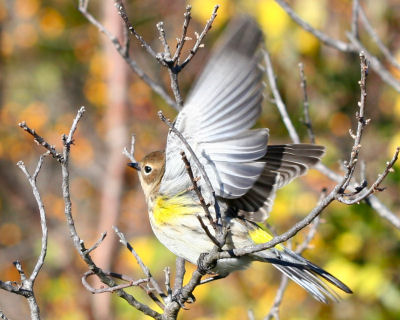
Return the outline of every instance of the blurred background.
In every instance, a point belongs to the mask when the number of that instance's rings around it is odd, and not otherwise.
[[[142,274],[132,256],[115,239],[111,226],[116,225],[123,231],[156,277],[163,283],[163,267],[174,266],[174,256],[157,241],[150,230],[145,202],[135,172],[126,167],[127,159],[121,155],[122,148],[129,144],[131,134],[136,134],[136,159],[151,151],[164,148],[167,130],[156,114],[160,109],[172,119],[177,113],[135,75],[110,45],[110,41],[78,12],[78,1],[1,0],[0,8],[0,280],[20,280],[12,262],[19,258],[29,274],[40,251],[41,234],[38,211],[28,182],[15,164],[22,159],[32,172],[42,151],[17,124],[23,120],[56,147],[61,148],[61,135],[68,132],[72,120],[81,104],[87,109],[75,136],[71,164],[71,188],[75,221],[80,235],[90,247],[103,231],[109,232],[106,240],[93,254],[100,267],[140,278]],[[205,41],[205,45],[179,77],[184,97],[204,65],[214,43],[231,17],[244,12],[254,16],[264,31],[282,95],[287,105],[292,119],[304,142],[309,142],[302,120],[302,99],[298,63],[304,63],[307,78],[311,116],[318,143],[328,147],[323,163],[340,173],[340,161],[346,159],[353,142],[347,130],[356,123],[354,115],[359,97],[359,59],[357,55],[345,54],[324,46],[315,38],[299,28],[273,0],[227,0],[159,1],[151,0],[126,2],[130,19],[141,35],[158,51],[162,50],[155,24],[164,20],[169,43],[173,49],[180,34],[186,4],[191,3],[193,19],[187,35],[195,39],[194,32],[200,32],[216,3],[221,5],[217,18]],[[288,287],[281,308],[281,319],[400,319],[400,233],[365,204],[350,206],[334,203],[323,214],[323,222],[305,257],[327,269],[353,289],[354,295],[343,296],[341,304],[323,305],[313,300],[304,290],[292,283]],[[36,282],[36,295],[44,319],[146,319],[117,296],[106,294],[93,296],[81,286],[81,276],[87,269],[75,252],[64,219],[60,168],[53,159],[47,158],[39,177],[39,186],[47,212],[49,231],[49,247],[44,267]],[[196,303],[180,313],[179,319],[246,319],[248,310],[252,309],[257,319],[262,319],[271,307],[280,279],[278,272],[268,265],[255,263],[249,270],[232,274],[226,279],[195,289]],[[367,117],[373,119],[365,133],[361,157],[367,162],[367,180],[373,181],[400,144],[400,96],[371,70],[368,79]],[[314,207],[323,187],[331,188],[334,184],[313,169],[309,174],[279,191],[269,222],[278,233],[285,231]],[[338,39],[346,40],[345,34],[350,28],[352,2],[348,0],[289,1],[295,11],[313,26]],[[367,1],[360,1],[376,31],[394,54],[400,60],[400,5],[397,0]],[[258,126],[270,128],[272,143],[291,142],[275,108],[267,99]],[[132,39],[132,56],[145,71],[170,91],[168,74]],[[121,20],[111,1],[93,1],[88,8],[114,34],[121,34]],[[399,164],[385,182],[386,190],[377,196],[394,212],[400,215],[400,177]],[[27,303],[23,298],[0,290],[0,309],[11,319],[28,319]],[[128,289],[141,300],[158,309],[139,289]],[[361,34],[372,53],[380,53],[362,29]],[[294,245],[303,239],[304,231],[293,240]],[[189,40],[182,53],[187,53],[193,42]],[[195,267],[187,265],[188,272]]]

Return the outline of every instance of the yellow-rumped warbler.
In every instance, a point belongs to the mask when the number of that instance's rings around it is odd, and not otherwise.
[[[238,248],[266,242],[274,237],[259,223],[266,219],[272,206],[276,191],[297,177],[305,173],[309,167],[317,164],[324,153],[324,146],[304,144],[267,145],[269,133],[267,128],[250,130],[260,115],[263,96],[262,74],[255,53],[263,34],[251,19],[243,18],[233,23],[224,40],[210,60],[174,123],[195,152],[210,180],[229,229],[227,240],[224,249]],[[200,215],[213,233],[196,195],[180,155],[181,150],[185,151],[190,162],[191,156],[179,138],[170,130],[167,140],[166,151],[158,151],[148,154],[141,162],[129,164],[138,170],[141,184],[146,198],[151,226],[156,236],[171,252],[196,265],[200,254],[212,251],[214,244],[204,230],[196,216]],[[253,260],[271,263],[278,269],[305,289],[319,301],[336,300],[337,295],[325,280],[348,293],[352,293],[348,287],[332,275],[280,244],[273,248],[245,256],[219,260],[213,271],[222,277],[233,271],[246,268]],[[200,179],[199,184],[205,198],[210,196],[206,194],[205,179]],[[201,176],[197,166],[192,165],[195,175]]]

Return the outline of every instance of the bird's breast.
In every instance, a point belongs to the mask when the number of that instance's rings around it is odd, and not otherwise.
[[[185,216],[190,215],[194,216],[202,210],[200,205],[193,198],[190,194],[186,193],[172,196],[160,195],[155,198],[152,204],[152,222],[157,225],[173,224],[176,220]]]

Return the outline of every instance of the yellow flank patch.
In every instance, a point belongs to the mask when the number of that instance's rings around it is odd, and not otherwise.
[[[168,198],[164,196],[160,196],[156,198],[155,203],[153,207],[153,214],[156,225],[166,224],[179,217],[186,215],[193,215],[200,212],[198,205],[189,197],[182,195],[176,195],[176,196]]]
[[[267,231],[260,228],[256,228],[256,229],[249,231],[249,235],[251,239],[255,244],[259,244],[268,242],[273,239],[273,236],[268,233]],[[275,246],[275,248],[281,251],[285,248],[280,244],[279,244]]]

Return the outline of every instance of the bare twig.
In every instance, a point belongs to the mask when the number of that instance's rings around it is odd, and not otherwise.
[[[364,52],[366,57],[369,61],[372,69],[379,75],[382,80],[391,86],[398,92],[400,92],[400,81],[396,80],[391,74],[382,64],[377,57],[373,55],[363,46],[361,42],[354,37],[351,33],[347,33],[347,36],[350,41],[354,46],[358,52]]]
[[[127,26],[126,25],[124,29],[123,27],[123,37],[122,48],[122,52],[123,56],[129,56],[130,44],[129,30]]]
[[[174,66],[174,62],[171,58],[171,53],[170,48],[167,42],[163,22],[160,22],[156,25],[160,35],[160,40],[164,48],[164,53],[159,57],[163,61],[163,65],[167,67],[170,78],[171,87],[177,104],[180,109],[183,107],[183,99],[180,90],[178,80],[178,70]]]
[[[274,102],[280,113],[283,121],[288,131],[291,138],[294,143],[300,143],[300,139],[298,135],[288,114],[285,104],[284,104],[279,92],[276,81],[276,77],[273,69],[272,64],[269,53],[265,47],[264,50],[264,54],[263,54],[266,65],[266,71],[268,80],[272,93],[274,97]]]
[[[383,43],[378,35],[371,25],[363,9],[359,6],[358,10],[360,18],[360,20],[364,27],[367,32],[371,38],[377,45],[380,50],[388,61],[396,68],[400,71],[400,64],[389,50]]]
[[[131,145],[129,153],[126,147],[123,150],[123,154],[133,163],[137,162],[136,161],[134,157],[135,143],[135,137],[136,136],[132,135],[131,140]]]
[[[300,74],[301,82],[301,86],[303,93],[303,107],[304,123],[307,129],[308,135],[311,143],[315,145],[315,136],[313,130],[309,112],[309,104],[307,90],[307,85],[306,78],[304,72],[304,67],[303,63],[299,63]]]
[[[87,278],[96,274],[92,271],[87,271],[82,277],[82,283],[87,290],[94,294],[98,294],[106,292],[115,292],[118,290],[134,286],[138,286],[144,283],[148,283],[148,279],[140,279],[135,281],[123,275],[118,275],[117,278],[128,282],[129,283],[125,283],[111,287],[103,287],[98,289],[94,288],[87,282]],[[105,272],[103,273],[108,276],[115,277],[116,275],[115,273]]]
[[[171,51],[167,41],[165,32],[164,27],[164,22],[161,21],[156,24],[157,29],[158,29],[160,36],[159,38],[164,48],[164,52],[160,59],[165,62],[171,61]]]
[[[150,279],[150,282],[155,289],[157,293],[158,294],[163,298],[165,298],[165,295],[161,287],[158,283],[153,277],[148,267],[145,265],[140,257],[134,249],[126,239],[124,234],[115,226],[112,227],[119,238],[121,243],[130,251],[135,258],[140,267],[147,278]]]
[[[179,64],[179,59],[184,45],[186,40],[187,31],[191,18],[191,5],[187,5],[186,7],[186,11],[184,15],[184,21],[182,29],[182,35],[180,39],[177,39],[177,47],[174,55],[172,59],[174,63],[176,63],[175,62]]]
[[[360,10],[359,0],[353,0],[352,11],[351,30],[351,32],[355,38],[359,39],[359,28],[358,24],[359,16],[359,8]]]
[[[359,196],[359,197],[352,199],[348,199],[344,198],[344,196],[348,196],[347,194],[343,195],[338,195],[337,200],[345,204],[349,205],[357,203],[365,199],[373,193],[377,191],[382,191],[385,189],[380,188],[380,185],[389,173],[393,171],[393,167],[398,158],[399,153],[400,151],[400,147],[397,147],[396,151],[393,157],[390,162],[387,162],[387,164],[382,174],[379,175],[377,179],[367,191]]]
[[[26,122],[24,121],[18,124],[19,126],[34,137],[34,141],[48,150],[52,156],[60,162],[64,159],[62,159],[62,154],[58,153],[55,148],[55,147],[51,145],[44,140],[44,138],[37,134],[36,131],[27,126]]]
[[[136,38],[139,42],[142,47],[154,58],[162,63],[162,59],[159,58],[156,53],[151,47],[143,38],[142,36],[137,33],[135,28],[133,26],[129,20],[127,13],[122,1],[120,0],[114,0],[115,6],[117,9],[119,14],[123,20],[128,29]]]
[[[208,208],[208,206],[205,202],[204,198],[201,193],[199,187],[198,189],[197,181],[193,174],[190,163],[189,162],[184,151],[181,151],[181,156],[184,163],[185,163],[185,167],[193,186],[193,190],[194,190],[197,196],[209,222],[212,227],[213,227],[214,231],[217,231],[216,221],[214,221]]]
[[[93,246],[85,251],[85,254],[88,254],[98,248],[99,246],[103,241],[107,235],[107,232],[103,232],[100,237]]]
[[[395,227],[400,230],[400,218],[397,216],[378,199],[375,195],[372,194],[364,200],[376,211],[379,216],[386,220]],[[321,163],[319,163],[314,167],[331,180],[337,182],[341,182],[342,176],[338,174]],[[348,190],[355,190],[350,185]]]
[[[170,269],[169,267],[165,267],[164,271],[165,275],[165,287],[167,292],[167,296],[169,300],[172,300],[172,290],[170,284]]]
[[[211,28],[214,21],[217,15],[217,12],[219,8],[219,5],[215,5],[215,6],[212,13],[210,18],[207,22],[203,30],[197,38],[196,42],[192,49],[191,49],[189,54],[182,64],[178,67],[179,71],[183,69],[190,61],[194,56],[198,50],[202,45],[202,42],[204,38],[208,32]]]

